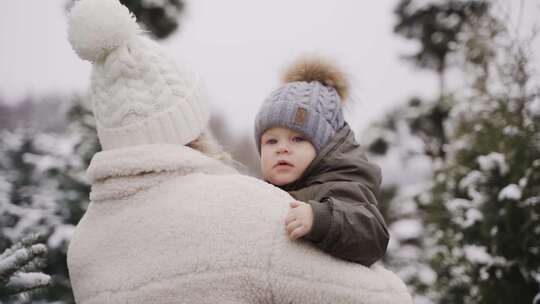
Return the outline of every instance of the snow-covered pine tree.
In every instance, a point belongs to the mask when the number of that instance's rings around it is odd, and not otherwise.
[[[0,138],[0,221],[1,225],[0,236],[0,248],[4,249],[30,234],[38,234],[49,249],[45,272],[53,277],[50,287],[31,292],[22,299],[12,300],[18,303],[32,303],[41,302],[74,303],[70,285],[66,262],[66,251],[74,228],[86,209],[90,187],[84,174],[91,157],[99,148],[93,120],[90,111],[85,109],[79,98],[69,113],[71,121],[67,130],[61,133],[38,133],[31,130],[4,130]]]
[[[436,279],[436,273],[423,257],[433,244],[432,238],[428,235],[424,235],[424,224],[418,203],[418,197],[427,195],[431,190],[431,181],[433,177],[433,172],[441,162],[442,146],[446,144],[445,137],[441,133],[443,124],[447,118],[450,107],[450,98],[439,99],[433,102],[423,101],[417,98],[412,98],[407,104],[398,108],[387,114],[384,120],[375,123],[367,129],[361,137],[367,147],[370,158],[383,168],[383,179],[384,183],[382,189],[381,208],[388,223],[391,237],[387,253],[384,262],[398,274],[412,290],[416,303],[432,303],[431,299],[435,296],[430,288]]]
[[[464,89],[458,96],[445,124],[449,143],[444,148],[447,154],[436,171],[430,195],[419,199],[420,208],[424,213],[426,233],[434,237],[435,249],[427,257],[430,264],[438,273],[434,289],[441,293],[441,303],[531,303],[540,289],[540,116],[538,109],[540,88],[531,78],[530,51],[527,44],[511,39],[511,34],[496,17],[472,18],[466,27],[462,51],[463,57],[463,69],[469,80]]]
[[[74,302],[68,275],[66,260],[66,250],[74,228],[86,210],[90,188],[85,177],[85,172],[91,158],[100,148],[95,129],[95,121],[82,98],[76,97],[72,107],[67,113],[70,120],[68,130],[54,133],[45,133],[40,130],[19,129],[15,130],[0,130],[0,229],[0,251],[4,250],[20,239],[32,233],[37,233],[44,241],[48,248],[46,273],[51,275],[51,283],[49,287],[27,293],[21,298],[10,300],[4,303],[50,303],[61,304]],[[166,38],[178,28],[179,18],[184,9],[184,2],[180,0],[155,1],[151,0],[121,0],[133,13],[141,24],[156,38]],[[64,120],[63,113],[58,113],[58,120]],[[68,0],[66,4],[68,9],[74,1]]]
[[[362,136],[372,158],[384,168],[384,183],[382,191],[381,207],[389,224],[391,239],[385,261],[404,279],[414,292],[416,303],[431,303],[436,296],[431,288],[436,278],[436,273],[426,261],[422,258],[433,243],[432,239],[423,236],[424,223],[419,215],[418,196],[429,192],[433,173],[445,156],[445,146],[448,140],[444,126],[454,102],[454,95],[446,89],[445,76],[446,71],[455,65],[456,48],[464,26],[472,16],[482,16],[488,12],[488,4],[484,1],[473,2],[460,0],[442,1],[425,1],[403,0],[398,3],[395,12],[398,20],[394,29],[396,33],[419,43],[420,47],[417,52],[403,57],[419,68],[433,70],[439,79],[439,97],[433,100],[423,100],[417,97],[410,98],[408,103],[390,112],[383,120],[372,125]]]
[[[394,195],[387,209],[393,240],[390,245],[387,262],[392,265],[414,290],[418,303],[532,303],[534,297],[539,298],[540,270],[539,266],[540,202],[539,176],[540,168],[540,104],[538,83],[531,78],[529,41],[518,42],[500,19],[494,16],[493,7],[489,5],[484,15],[472,14],[462,25],[451,53],[455,67],[467,81],[457,90],[447,92],[431,103],[414,98],[406,105],[394,111],[382,122],[375,125],[365,133],[372,138],[368,142],[371,153],[384,156],[381,160],[384,166],[397,169],[385,172],[385,180],[395,180],[390,193]]]
[[[46,266],[46,261],[47,247],[43,244],[37,243],[38,239],[36,236],[29,236],[0,253],[0,300],[6,300],[8,296],[13,296],[19,293],[45,287],[49,285],[51,280],[49,276],[40,271]]]
[[[395,10],[398,20],[394,28],[395,32],[407,38],[420,42],[420,48],[414,54],[406,55],[405,58],[411,60],[417,67],[433,70],[438,74],[439,80],[439,93],[441,96],[445,95],[445,81],[444,74],[451,64],[451,55],[454,51],[459,39],[459,35],[464,25],[471,16],[484,16],[490,1],[450,0],[446,1],[432,0],[400,0]]]

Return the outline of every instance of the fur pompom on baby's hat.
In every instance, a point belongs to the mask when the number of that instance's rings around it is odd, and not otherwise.
[[[106,0],[85,0],[83,1],[77,1],[69,14],[68,35],[68,39],[76,53],[83,59],[93,62],[97,61],[109,52],[126,43],[132,38],[136,36],[139,31],[139,27],[134,17],[127,8],[118,1]]]
[[[338,68],[336,64],[329,60],[321,57],[313,56],[306,56],[298,60],[289,67],[286,71],[283,78],[284,83],[291,82],[302,81],[306,82],[317,81],[325,86],[332,87],[336,90],[340,97],[342,102],[345,102],[349,95],[349,83],[345,73]]]

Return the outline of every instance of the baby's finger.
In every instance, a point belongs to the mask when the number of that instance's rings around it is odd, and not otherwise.
[[[296,215],[294,213],[290,212],[289,212],[286,218],[285,223],[287,225],[296,219]]]
[[[294,221],[290,223],[286,226],[287,233],[290,234],[297,228],[301,227],[303,225],[298,221]]]
[[[295,240],[305,235],[306,234],[305,231],[304,227],[300,226],[292,231],[289,235],[291,239]]]

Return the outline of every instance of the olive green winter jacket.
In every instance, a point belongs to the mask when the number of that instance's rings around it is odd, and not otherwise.
[[[377,199],[381,182],[380,168],[374,164],[368,161],[362,148],[355,140],[354,135],[347,123],[336,135],[320,152],[297,181],[282,188],[287,191],[296,199],[310,204],[314,212],[314,220],[312,230],[304,237],[312,242],[320,249],[336,257],[369,266],[384,256],[388,244],[389,236],[385,222],[377,206]]]

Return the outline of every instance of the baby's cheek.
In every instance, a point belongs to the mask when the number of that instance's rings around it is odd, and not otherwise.
[[[261,172],[263,175],[263,176],[267,177],[270,172],[270,168],[268,164],[268,160],[261,158],[260,164]]]

